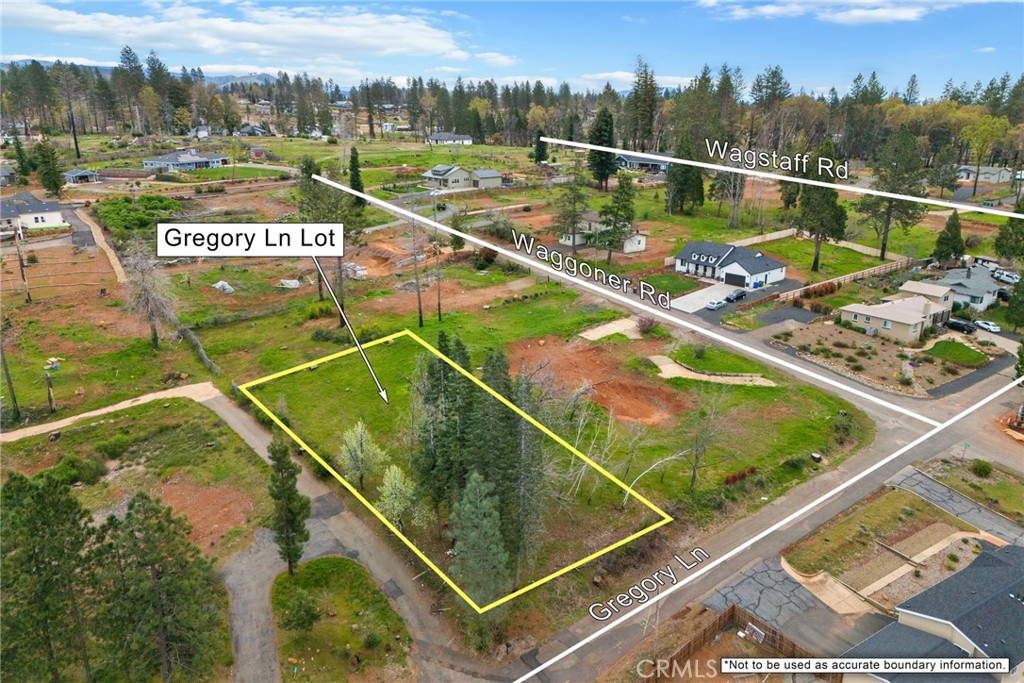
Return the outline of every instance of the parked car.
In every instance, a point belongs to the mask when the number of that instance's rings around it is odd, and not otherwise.
[[[1017,274],[1006,270],[996,270],[993,274],[994,279],[1001,282],[1014,285],[1020,282],[1021,277]]]
[[[733,303],[738,301],[746,297],[746,291],[743,289],[735,289],[724,297],[724,300],[727,302]]]
[[[977,329],[974,324],[967,321],[955,318],[950,318],[946,323],[946,327],[949,329],[961,332],[965,334],[973,334]]]
[[[727,307],[727,302],[722,300],[711,300],[706,304],[705,308],[712,311],[721,309]]]
[[[977,328],[993,333],[1000,333],[1001,329],[999,325],[991,321],[977,321],[975,324]]]
[[[1003,301],[1009,301],[1011,294],[1011,290],[1007,288],[1002,287],[997,290],[997,299]]]

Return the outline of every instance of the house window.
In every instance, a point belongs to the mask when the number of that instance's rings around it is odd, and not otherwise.
[[[948,302],[949,298],[949,295],[947,294],[948,295],[944,295],[943,300],[944,302]]]
[[[707,259],[706,255],[701,255],[700,260],[703,262],[705,262]]]
[[[870,323],[872,320],[871,316],[867,315],[866,315],[864,319],[865,324],[866,323]]]
[[[911,331],[915,333],[918,331],[919,325],[920,324],[916,323],[912,325],[911,330]]]
[[[882,324],[882,328],[885,329],[891,329],[891,321],[887,320],[884,320]]]
[[[859,314],[855,313],[853,313],[852,316],[852,320],[856,322],[857,321],[859,320]]]
[[[714,257],[709,257],[708,261],[713,264],[715,262],[716,258]]]
[[[970,303],[981,303],[982,301],[982,297],[978,296],[973,296],[973,295],[969,297],[970,301]]]
[[[37,224],[40,222],[40,218],[39,216],[35,216],[34,219],[34,223],[38,223]]]

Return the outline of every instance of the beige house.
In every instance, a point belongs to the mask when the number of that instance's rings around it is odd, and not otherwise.
[[[502,176],[500,172],[494,169],[477,169],[470,173],[473,188],[488,189],[500,188],[502,185]]]
[[[851,304],[840,308],[840,319],[865,329],[868,335],[884,337],[900,343],[911,343],[919,341],[925,329],[934,324],[946,313],[945,309],[924,296],[915,295],[905,298],[888,301],[877,305],[859,304]]]
[[[946,579],[902,603],[896,608],[898,619],[845,653],[843,658],[883,658],[888,657],[952,659],[979,658],[1008,659],[1009,672],[1004,674],[958,673],[928,677],[932,683],[1024,683],[1024,547],[1008,545],[998,549],[984,551],[969,565]],[[918,680],[906,674],[844,674],[844,683],[895,683],[905,680]]]
[[[933,324],[938,325],[948,320],[951,314],[954,298],[953,290],[949,287],[931,282],[910,280],[904,283],[897,293],[884,298],[884,301],[897,301],[917,297],[924,297],[941,309],[939,313],[933,315]]]
[[[458,166],[438,164],[420,175],[425,178],[428,184],[439,189],[453,189],[472,188],[470,172]]]

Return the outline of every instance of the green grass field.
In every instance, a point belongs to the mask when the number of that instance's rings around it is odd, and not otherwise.
[[[938,480],[977,502],[1019,522],[1024,522],[1024,480],[1019,476],[994,465],[988,477],[979,477],[970,470],[971,461],[955,460],[942,463],[933,474]]]
[[[310,683],[345,683],[355,677],[359,680],[381,680],[373,676],[382,674],[381,668],[389,664],[403,665],[413,641],[400,617],[360,564],[347,558],[326,557],[303,563],[292,577],[283,572],[274,582],[271,599],[278,633],[278,652],[282,678],[287,681]],[[308,633],[283,629],[279,622],[300,589],[310,594],[324,615]]]
[[[945,340],[938,342],[926,351],[926,353],[937,358],[959,365],[970,367],[974,367],[984,363],[989,359],[987,355],[959,342]]]
[[[673,296],[678,296],[698,289],[700,285],[697,280],[679,275],[669,274],[646,275],[643,279],[655,287],[658,291],[667,292]]]
[[[92,512],[106,511],[140,490],[159,497],[161,485],[169,481],[199,487],[211,487],[205,495],[223,499],[225,508],[229,503],[228,489],[240,493],[246,501],[242,523],[224,529],[212,545],[200,548],[206,554],[220,561],[250,544],[254,528],[267,524],[271,504],[266,488],[267,467],[245,443],[210,410],[188,399],[168,399],[122,410],[94,420],[83,420],[60,430],[60,440],[50,442],[48,433],[4,444],[3,470],[66,472],[72,463],[62,461],[75,458],[84,462],[96,476],[102,472],[104,462],[117,461],[123,465],[135,465],[112,478],[94,481],[73,490]],[[204,526],[208,520],[193,520],[194,525]],[[178,514],[190,512],[179,508]]]
[[[820,268],[816,273],[811,271],[814,255],[814,242],[810,239],[798,239],[787,238],[766,243],[760,247],[764,253],[780,260],[803,274],[803,279],[810,283],[818,282],[849,274],[879,265],[879,259],[833,244],[823,244],[821,249]],[[790,278],[795,276],[787,273]]]
[[[203,181],[262,178],[277,178],[282,175],[288,178],[292,177],[285,172],[276,170],[245,166],[228,166],[219,168],[197,169],[184,174],[188,177]]]
[[[698,371],[732,373],[741,373],[764,374],[768,372],[768,367],[758,362],[716,346],[700,345],[684,345],[674,350],[670,355],[673,359]]]

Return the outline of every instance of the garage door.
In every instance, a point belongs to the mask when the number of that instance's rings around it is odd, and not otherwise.
[[[726,273],[724,283],[741,287],[745,286],[745,276],[738,274],[730,273]]]

